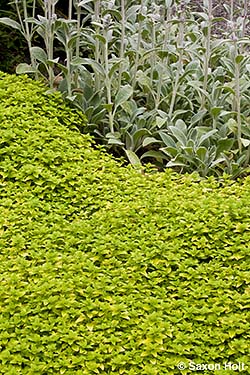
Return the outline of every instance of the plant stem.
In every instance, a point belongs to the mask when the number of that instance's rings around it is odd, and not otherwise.
[[[36,0],[33,0],[32,13],[32,17],[35,18],[35,14],[36,4]],[[33,27],[34,27],[33,23],[31,23],[31,35],[33,32]]]
[[[156,63],[155,54],[155,52],[154,51],[151,55],[151,68],[150,73],[151,87],[153,87],[153,76]],[[152,34],[151,32],[152,38],[152,49],[155,49],[156,41],[156,35],[155,22],[156,21],[152,20]]]
[[[107,95],[108,113],[109,118],[109,122],[110,132],[113,133],[114,131],[113,117],[112,106],[113,102],[112,104],[111,84],[109,74],[109,70],[108,51],[108,37],[107,32],[109,27],[108,23],[104,28],[105,43],[104,44],[104,51],[103,55],[104,55],[105,76],[105,83]]]
[[[121,18],[122,16],[121,23],[121,32],[120,51],[120,59],[124,59],[125,41],[125,29],[126,23],[125,4],[125,0],[121,0]],[[122,72],[122,63],[120,63],[119,70],[118,91],[119,90],[121,86]]]
[[[233,23],[234,21],[234,0],[231,0],[230,3],[230,22]]]
[[[68,47],[66,50],[66,60],[67,74],[65,78],[66,78],[67,84],[67,93],[70,98],[72,96],[71,79],[71,64],[70,66],[71,60],[71,52]]]
[[[244,0],[243,16],[242,31],[242,35],[240,36],[245,37],[246,33],[246,26],[248,11],[248,4],[247,0]]]
[[[27,42],[28,46],[31,64],[32,67],[36,69],[36,62],[33,56],[32,51],[32,42],[31,44],[32,35],[30,31],[28,23],[24,21],[29,17],[28,16],[27,8],[27,4],[26,0],[23,0],[24,23],[21,16],[20,11],[18,4],[18,1],[16,1],[16,7],[18,15],[19,21],[23,30],[23,33]],[[36,71],[35,75],[35,79],[38,79],[38,75]]]
[[[142,24],[143,22],[141,18],[140,17],[139,21],[137,39],[137,43],[135,60],[134,69],[134,74],[132,84],[133,89],[135,88],[136,82],[136,75],[138,70],[140,54],[141,39],[142,29]],[[143,13],[144,5],[144,0],[141,0],[140,15],[144,14]]]
[[[244,0],[244,4],[242,18],[243,18],[242,22],[241,37],[244,38],[246,34],[246,25],[248,13],[248,4],[247,0]],[[243,43],[240,48],[241,55],[243,52],[244,54],[245,47]]]
[[[237,137],[239,150],[240,152],[242,151],[241,132],[241,102],[240,83],[240,63],[237,63],[235,60],[235,81],[236,103],[237,121]]]
[[[73,0],[69,0],[68,11],[68,20],[72,20],[72,7],[73,9],[72,4]]]
[[[164,53],[167,49],[167,48],[169,40],[169,34],[170,28],[169,26],[171,18],[171,7],[169,6],[166,11],[166,20],[163,20],[164,30],[164,36],[163,47]],[[160,104],[161,100],[161,96],[163,80],[163,66],[161,66],[159,70],[159,78],[157,84],[157,90],[155,104],[155,109],[157,110]],[[162,64],[165,64],[167,67],[168,65],[168,56],[162,58]]]
[[[48,60],[53,60],[54,41],[54,37],[53,24],[54,23],[53,19],[55,12],[55,6],[53,0],[49,0],[51,1],[48,1],[47,22],[47,28],[45,36],[46,45]],[[53,88],[54,78],[54,74],[53,69],[51,65],[49,65],[48,68],[49,80],[49,84],[51,89]]]
[[[94,14],[95,20],[98,24],[100,21],[100,0],[96,0],[94,3]],[[95,41],[95,48],[94,52],[95,58],[95,60],[98,64],[100,61],[100,42],[98,38]],[[97,93],[100,89],[100,77],[98,73],[96,73],[95,76],[95,90]],[[100,28],[98,25],[96,32],[96,34],[99,34],[100,32]]]
[[[26,34],[24,24],[21,16],[19,7],[18,2],[18,0],[15,0],[15,3],[18,17],[19,21],[22,31],[22,32],[26,39],[27,41]]]
[[[212,0],[208,0],[208,15],[207,34],[205,40],[205,45],[204,64],[204,71],[203,88],[203,92],[201,102],[201,109],[205,109],[206,99],[205,92],[207,91],[207,87],[209,70],[209,65],[211,54],[211,38],[212,18]]]
[[[76,5],[77,21],[77,31],[76,48],[76,57],[79,58],[80,56],[80,45],[81,29],[81,8],[80,8],[77,3]]]
[[[177,44],[177,49],[179,49],[179,57],[176,71],[175,75],[175,79],[173,89],[170,105],[169,112],[168,114],[169,116],[170,121],[172,116],[175,104],[178,89],[179,85],[179,81],[180,77],[183,67],[184,44],[184,27],[185,19],[183,15],[182,14],[180,18],[179,29],[179,36]]]
[[[241,132],[241,101],[240,80],[240,61],[241,60],[237,61],[237,57],[239,56],[238,51],[238,46],[237,41],[238,43],[238,39],[236,36],[235,31],[234,29],[233,36],[233,51],[232,56],[234,63],[234,70],[235,78],[234,76],[235,84],[235,93],[232,110],[234,111],[235,109],[237,116],[236,114],[237,120],[237,135],[238,147],[240,152],[242,151]]]

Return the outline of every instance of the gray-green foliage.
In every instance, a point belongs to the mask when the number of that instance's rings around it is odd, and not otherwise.
[[[164,173],[140,175],[129,166],[125,168],[100,149],[93,148],[89,136],[80,134],[75,125],[84,120],[65,106],[59,95],[47,96],[42,85],[24,77],[0,75],[0,196],[0,284],[0,374],[7,375],[45,374],[88,375],[102,374],[147,375],[179,374],[178,362],[212,363],[241,362],[248,366],[249,356],[249,304],[250,178],[238,182],[209,180],[202,180],[196,175],[179,176],[169,170]],[[190,375],[195,372],[187,369],[184,374]],[[233,375],[236,371],[226,371],[226,375]],[[250,374],[250,368],[246,367],[244,374]]]
[[[228,8],[228,20],[213,17],[214,12],[212,0],[203,1],[202,11],[190,14],[188,1],[169,1],[153,3],[143,0],[139,3],[132,1],[69,1],[69,19],[56,18],[56,0],[47,0],[44,9],[44,16],[28,17],[23,25],[30,25],[33,34],[37,33],[44,38],[45,50],[40,47],[30,46],[31,58],[31,68],[24,64],[18,67],[17,72],[35,71],[37,75],[45,72],[52,88],[55,77],[54,70],[59,69],[60,84],[59,88],[71,102],[84,111],[88,119],[88,126],[84,129],[94,135],[117,155],[126,155],[132,164],[139,164],[149,161],[154,162],[161,168],[174,165],[177,170],[191,172],[195,170],[205,175],[228,173],[235,177],[248,171],[250,150],[249,125],[249,75],[250,68],[248,50],[249,41],[246,35],[246,0],[242,1],[242,14],[234,14],[234,1]],[[179,165],[181,157],[168,152],[163,154],[161,149],[168,147],[164,142],[161,134],[166,133],[175,144],[174,148],[179,149],[183,146],[172,134],[170,127],[175,128],[179,120],[184,122],[189,134],[198,132],[200,127],[214,134],[209,139],[209,146],[198,159],[195,150],[187,154],[189,161],[184,161],[185,167]],[[66,54],[65,64],[53,55],[53,44],[55,40],[59,41]],[[222,21],[227,22],[228,30],[216,37],[214,35],[215,26]],[[11,25],[11,20],[0,20]],[[182,165],[184,155],[181,150]]]

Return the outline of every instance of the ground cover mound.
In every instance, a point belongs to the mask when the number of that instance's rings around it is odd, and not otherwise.
[[[195,175],[179,176],[171,172],[141,175],[130,167],[124,167],[101,149],[93,148],[90,137],[80,134],[76,127],[79,122],[84,125],[84,118],[66,107],[59,95],[47,96],[41,84],[25,78],[1,74],[0,79],[0,196],[0,278],[1,282],[0,305],[0,374],[45,374],[93,375],[98,374],[160,375],[167,374],[235,374],[235,366],[245,374],[250,374],[249,359],[250,294],[249,257],[250,229],[250,178],[235,182],[231,181],[201,180]]]

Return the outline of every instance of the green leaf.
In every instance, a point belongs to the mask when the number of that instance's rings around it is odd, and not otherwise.
[[[117,93],[115,97],[114,104],[115,102],[115,108],[117,108],[129,99],[133,94],[133,88],[129,85],[125,85],[124,87],[123,85]]]
[[[100,74],[104,79],[105,75],[105,72],[103,66],[99,63],[92,59],[88,58],[73,58],[71,62],[72,65],[87,65],[91,66],[93,70],[96,74]]]
[[[195,124],[204,118],[204,117],[207,112],[207,110],[200,110],[199,112],[192,116],[191,121],[191,125],[194,125]]]
[[[121,17],[121,13],[120,11],[113,8],[114,9],[105,9],[102,14],[104,17],[106,14],[110,14],[112,17],[113,18],[117,20],[117,22],[121,22],[122,16]]]
[[[130,163],[137,169],[142,170],[142,165],[140,160],[138,156],[131,150],[125,150],[126,155]]]
[[[207,149],[204,147],[199,147],[196,151],[196,153],[200,160],[204,162],[206,158],[207,154]]]
[[[213,118],[217,118],[223,111],[223,107],[214,107],[212,108],[211,109],[211,114]]]
[[[151,83],[150,79],[145,72],[144,72],[140,70],[136,73],[136,79],[139,85],[144,86],[150,90],[151,92]]]
[[[58,63],[56,63],[56,65],[59,69],[60,67],[60,69],[63,73],[65,77],[66,77],[69,72],[68,73],[68,68],[62,64]]]
[[[109,71],[109,74],[108,75],[111,80],[115,72],[116,71],[121,67],[119,66],[127,60],[124,59],[119,59],[119,60],[114,62],[112,65],[112,66]]]
[[[211,163],[211,167],[213,167],[221,163],[225,162],[225,159],[226,158],[222,157],[217,159]]]
[[[250,140],[248,139],[241,138],[242,145],[245,147],[248,147],[250,144]]]
[[[156,116],[155,120],[156,126],[157,128],[161,128],[166,124],[167,120],[167,118],[163,118],[159,116]]]
[[[70,96],[72,95],[68,95],[67,94],[66,99],[72,102],[74,102],[75,98],[76,100],[76,95]]]
[[[198,143],[199,146],[216,133],[219,131],[216,129],[212,129],[212,130],[202,135],[199,140]]]
[[[186,165],[185,163],[178,161],[169,161],[166,166],[167,167],[174,167],[178,166],[181,167],[185,167]]]
[[[141,138],[145,136],[146,135],[150,135],[150,133],[148,129],[144,128],[136,130],[132,135],[131,133],[131,135],[135,144],[137,144]]]
[[[106,43],[106,39],[103,35],[99,34],[94,34],[93,36],[94,38],[99,40],[100,41],[104,44]]]
[[[181,119],[177,119],[176,124],[175,122],[175,127],[177,128],[185,134],[187,133],[187,127],[185,121]]]
[[[37,71],[37,69],[26,63],[22,63],[18,64],[16,68],[16,72],[17,74],[21,74],[36,73]]]
[[[159,131],[158,133],[162,139],[164,143],[165,146],[172,146],[170,147],[176,148],[176,141],[169,135],[162,131]]]
[[[125,144],[121,141],[120,136],[121,138],[121,133],[119,132],[110,132],[106,134],[106,138],[108,139],[108,144],[124,145]]]
[[[236,64],[240,64],[243,60],[244,59],[244,55],[237,55],[236,60],[235,58]]]
[[[146,137],[143,142],[143,147],[147,147],[149,145],[155,143],[153,144],[157,143],[161,143],[162,142],[153,137]]]
[[[141,156],[141,159],[148,158],[152,158],[157,160],[161,162],[162,162],[163,159],[167,159],[167,157],[160,151],[152,150],[150,150],[146,152]]]
[[[168,7],[172,6],[172,4],[173,0],[165,0],[165,4],[166,8],[170,8]]]
[[[162,151],[171,157],[176,157],[178,154],[178,149],[175,147],[167,146],[169,147],[164,147],[160,149]]]
[[[237,130],[238,126],[236,120],[235,120],[232,118],[231,118],[227,121],[226,125],[231,132],[235,133]]]
[[[42,62],[42,63],[46,64],[47,60],[47,55],[46,53],[42,48],[38,47],[32,47],[31,49],[31,53],[34,58],[38,61]]]
[[[111,103],[109,104],[103,104],[103,106],[108,112],[112,112],[113,104]]]
[[[185,134],[178,128],[175,126],[169,126],[169,130],[170,129],[172,133],[180,143],[182,146],[186,146],[187,142],[187,138]]]
[[[216,152],[217,156],[218,156],[223,152],[231,150],[232,147],[235,142],[235,140],[231,138],[223,138],[218,140]]]
[[[114,137],[113,138],[109,138],[108,143],[110,145],[115,144],[113,145],[118,145],[123,146],[124,144],[121,140]]]
[[[194,153],[194,150],[192,146],[189,146],[181,148],[184,150],[186,154],[191,155],[195,154]]]
[[[0,23],[5,24],[3,25],[9,26],[21,32],[22,32],[22,30],[21,25],[17,22],[7,17],[4,17],[0,18]]]
[[[83,0],[79,2],[78,5],[79,7],[83,6],[88,3],[92,1],[93,0]]]
[[[121,133],[119,132],[110,132],[106,134],[106,138],[114,138],[114,137],[118,139],[120,139],[121,135]]]

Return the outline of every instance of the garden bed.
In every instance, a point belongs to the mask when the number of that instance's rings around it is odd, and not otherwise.
[[[0,160],[0,232],[0,274],[1,284],[0,305],[0,374],[9,375],[59,374],[74,375],[117,374],[132,375],[192,374],[198,364],[217,364],[216,374],[236,374],[233,369],[224,369],[224,363],[245,364],[244,374],[248,374],[250,313],[249,308],[250,178],[236,182],[226,179],[202,179],[196,174],[180,176],[170,170],[163,173],[141,174],[130,167],[122,167],[120,162],[93,145],[90,137],[81,135],[75,126],[86,122],[83,117],[67,108],[59,96],[47,96],[42,85],[25,78],[1,75],[0,82],[1,153]],[[212,374],[208,368],[202,374]]]

